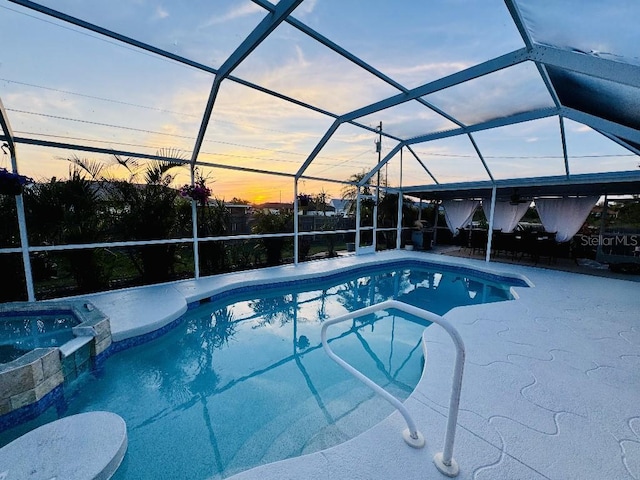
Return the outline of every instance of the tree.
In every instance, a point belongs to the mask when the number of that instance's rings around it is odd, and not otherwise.
[[[117,237],[124,240],[162,240],[172,238],[182,228],[178,223],[178,192],[170,186],[174,177],[168,172],[177,167],[174,163],[156,161],[147,164],[142,172],[134,172],[128,181],[111,181],[105,184],[111,202],[114,206],[116,212],[113,225],[114,232]],[[141,274],[144,283],[154,283],[169,280],[174,272],[176,244],[162,244],[128,248],[130,258]],[[136,183],[141,175],[145,184]]]
[[[325,218],[329,206],[328,201],[329,200],[328,195],[323,189],[321,192],[314,196],[312,201],[316,212],[320,210]]]
[[[26,286],[23,273],[23,265],[21,255],[17,254],[0,254],[0,286],[0,302],[26,300]],[[16,247],[20,246],[20,242],[15,197],[11,195],[0,195],[0,226],[0,247]]]
[[[620,207],[617,218],[616,223],[627,226],[634,227],[640,227],[640,200],[636,199],[633,201],[627,202]]]
[[[105,229],[106,221],[106,213],[100,197],[98,185],[87,177],[87,171],[78,164],[82,160],[76,159],[69,170],[69,176],[67,180],[60,181],[54,177],[48,182],[36,184],[25,192],[25,205],[30,237],[30,243],[58,245],[63,244],[83,244],[100,242],[108,239]],[[91,248],[65,251],[60,255],[69,262],[70,271],[76,282],[78,291],[82,293],[102,290],[108,287],[109,264],[103,251]]]
[[[221,236],[227,231],[227,227],[230,221],[230,212],[223,201],[218,199],[214,199],[199,207],[198,208],[198,237],[204,237]],[[224,243],[219,241],[199,242],[199,252],[201,269],[203,274],[212,274],[226,271],[228,267],[227,250]]]
[[[347,180],[353,184],[351,185],[347,185],[342,188],[342,200],[347,201],[347,212],[350,214],[356,214],[357,194],[357,188],[356,184],[359,184],[366,175],[365,171],[362,172],[351,175]],[[368,198],[361,200],[361,216],[365,216],[369,211],[373,212],[373,200]],[[362,187],[361,195],[371,195],[371,188],[369,182]]]
[[[252,227],[253,232],[259,234],[266,234],[292,232],[293,228],[291,213],[273,213],[267,210],[265,211],[260,211],[255,214],[254,223]],[[291,243],[291,240],[283,237],[268,237],[260,239],[265,249],[268,265],[277,265],[281,263],[282,257],[282,251],[287,243]]]

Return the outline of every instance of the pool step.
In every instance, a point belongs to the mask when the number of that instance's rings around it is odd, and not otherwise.
[[[97,411],[65,417],[44,425],[29,432],[0,449],[0,479],[14,480],[61,479],[90,480],[111,478],[120,465],[126,453],[128,440],[125,421],[116,414],[103,411]]]
[[[324,413],[317,403],[318,399],[311,396],[298,406],[274,418],[256,433],[245,440],[242,446],[228,463],[226,474],[235,473],[246,468],[247,464],[260,464],[313,452],[344,442],[392,414],[393,408],[369,389],[351,380],[345,380],[319,393],[324,406]],[[328,424],[327,414],[334,419],[335,424]],[[371,417],[378,419],[371,424]]]

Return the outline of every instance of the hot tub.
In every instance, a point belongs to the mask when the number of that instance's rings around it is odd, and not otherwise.
[[[0,431],[5,426],[36,416],[41,408],[46,408],[48,402],[62,387],[63,383],[71,381],[92,367],[92,360],[104,355],[112,342],[109,319],[91,304],[81,300],[70,300],[62,302],[38,302],[34,303],[16,302],[0,304],[0,383],[3,387],[0,392]]]
[[[21,308],[0,313],[0,364],[7,363],[16,359],[36,348],[59,347],[74,338],[73,327],[78,326],[82,321],[69,309],[48,309],[37,311],[26,311]]]

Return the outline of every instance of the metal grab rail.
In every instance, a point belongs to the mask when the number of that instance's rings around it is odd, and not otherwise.
[[[381,310],[396,309],[442,326],[451,337],[456,348],[456,358],[454,368],[452,390],[449,407],[449,413],[443,451],[435,454],[433,461],[440,472],[450,477],[458,476],[459,470],[457,463],[453,458],[453,451],[461,391],[465,354],[465,349],[463,341],[456,329],[442,317],[433,313],[396,300],[388,300],[383,302],[348,313],[324,322],[321,331],[321,340],[324,348],[329,357],[360,381],[364,383],[394,406],[401,413],[405,420],[408,428],[403,432],[404,439],[411,446],[417,448],[424,446],[424,437],[417,429],[416,425],[405,406],[397,399],[334,353],[328,345],[326,331],[329,326],[348,320],[358,318]],[[426,360],[426,347],[425,338],[423,333],[423,345]]]

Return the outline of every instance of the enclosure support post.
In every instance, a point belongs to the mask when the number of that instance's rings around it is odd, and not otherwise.
[[[398,207],[397,224],[396,247],[399,250],[401,247],[402,223],[403,211],[403,204],[402,181],[402,156],[403,148],[400,151],[400,166],[399,183],[400,189],[398,192]]]
[[[298,179],[299,178],[295,177],[294,182],[294,200],[293,204],[294,208],[294,265],[298,265],[299,261],[299,217],[298,188]]]
[[[21,249],[27,294],[27,298],[29,302],[35,302],[35,293],[29,253],[29,247],[24,203],[22,193],[15,196],[18,223]],[[13,133],[4,105],[0,98],[0,133],[4,133],[6,140],[6,145],[9,149],[12,172],[18,174],[16,150]]]
[[[378,218],[378,209],[380,197],[380,171],[378,168],[377,173],[375,196],[375,200],[373,214],[373,250],[376,251],[377,249],[377,240]],[[380,165],[381,159],[382,126],[382,121],[376,129],[379,134],[379,136],[375,143],[376,145],[376,151],[378,155],[378,165]]]
[[[195,279],[200,279],[199,256],[198,228],[197,215],[197,203],[193,198],[191,202],[192,224],[193,241],[194,259],[194,275]],[[195,167],[192,163],[190,167],[191,173],[191,185],[194,186],[195,182]]]
[[[488,229],[486,250],[485,261],[490,262],[491,251],[492,245],[492,238],[494,219],[495,203],[496,201],[497,189],[495,185],[492,188],[492,193],[490,211],[490,215]]]
[[[357,186],[356,197],[356,226],[355,249],[357,255],[360,249],[360,241],[361,233],[360,229],[361,217],[361,203],[360,190],[360,186]]]
[[[602,239],[605,232],[605,228],[606,224],[608,207],[608,195],[606,194],[604,195],[603,206],[600,224],[599,239]],[[602,241],[598,241],[596,249],[596,260],[600,261],[602,257]]]
[[[21,244],[26,286],[27,292],[27,297],[29,302],[35,302],[35,293],[29,253],[29,248],[24,203],[22,194],[20,194],[15,197],[17,214],[18,218],[19,232]],[[13,171],[17,174],[17,170],[15,167],[14,157],[12,154],[12,165],[14,165]]]
[[[438,223],[439,221],[439,210],[441,202],[436,200],[434,204],[434,217],[435,215],[434,221],[434,225],[433,229],[434,231],[432,241],[432,246],[435,246],[437,242]]]

